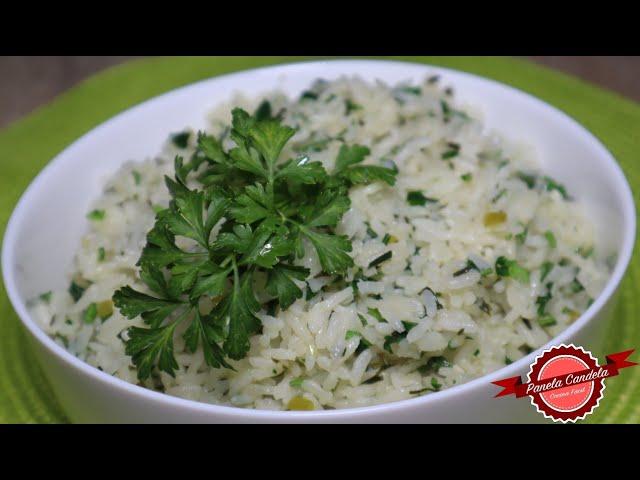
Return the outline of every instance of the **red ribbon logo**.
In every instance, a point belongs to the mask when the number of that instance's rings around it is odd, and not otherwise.
[[[546,417],[561,422],[573,421],[584,418],[588,414],[598,405],[604,389],[603,379],[619,375],[620,370],[639,364],[626,360],[636,350],[632,349],[606,356],[606,365],[599,366],[596,358],[582,348],[571,345],[562,345],[547,350],[537,357],[530,369],[526,383],[523,382],[520,376],[512,377],[492,382],[503,389],[494,396],[497,397],[514,395],[518,398],[529,396],[533,405]]]

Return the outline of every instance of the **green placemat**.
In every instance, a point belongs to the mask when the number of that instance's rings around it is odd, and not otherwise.
[[[0,132],[0,161],[3,165],[0,180],[0,236],[4,233],[7,220],[20,195],[45,164],[69,144],[91,129],[124,109],[169,90],[206,78],[234,71],[272,64],[310,59],[283,57],[236,57],[206,58],[181,57],[147,59],[128,63],[108,70],[89,79],[29,116]],[[409,57],[401,60],[429,63],[466,71],[495,79],[528,92],[567,112],[599,137],[620,162],[632,186],[637,205],[640,182],[640,105],[576,79],[521,60],[501,57]],[[37,365],[28,345],[26,336],[0,282],[0,423],[42,423],[65,422],[66,417]],[[589,418],[589,422],[635,423],[640,421],[640,367],[624,371],[621,377],[609,382],[600,407]],[[640,326],[636,316],[640,302],[637,294],[640,259],[635,255],[623,285],[613,327],[607,337],[606,352],[640,347]]]

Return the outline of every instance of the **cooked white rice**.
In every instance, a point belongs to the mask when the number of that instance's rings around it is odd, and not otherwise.
[[[538,172],[532,150],[509,142],[485,131],[478,112],[455,103],[451,93],[429,78],[418,88],[367,83],[357,78],[343,78],[333,82],[318,82],[312,87],[318,98],[290,99],[280,93],[267,94],[274,111],[285,110],[285,123],[299,128],[283,158],[306,152],[330,171],[342,143],[367,145],[372,152],[365,163],[398,165],[397,185],[377,183],[351,189],[352,207],[339,224],[339,232],[352,238],[355,265],[344,283],[323,275],[313,248],[300,263],[312,270],[308,281],[309,299],[300,299],[276,318],[260,311],[264,331],[251,338],[251,350],[244,360],[231,362],[236,370],[208,368],[201,352],[187,353],[180,330],[175,337],[175,352],[179,367],[175,378],[158,371],[143,385],[172,395],[210,403],[274,410],[294,408],[290,400],[305,397],[317,409],[356,407],[409,398],[459,384],[499,368],[547,342],[570,324],[602,290],[609,271],[597,249],[593,252],[594,233],[576,201],[565,200],[558,190],[548,190],[541,175],[533,189],[518,174]],[[116,310],[109,316],[113,291],[127,284],[144,291],[135,266],[154,220],[154,206],[166,207],[170,199],[162,177],[173,174],[173,156],[186,153],[168,141],[159,157],[123,166],[108,182],[93,208],[106,211],[103,219],[90,221],[88,233],[82,238],[71,277],[87,289],[76,304],[67,291],[57,291],[34,304],[33,311],[45,331],[87,363],[129,382],[138,383],[135,367],[123,351],[127,328],[144,325],[140,319],[128,320]],[[499,255],[515,260],[530,272],[530,282],[525,284],[511,278],[482,277],[478,269],[492,267]],[[262,99],[237,98],[212,113],[210,134],[224,136],[233,105],[252,111]],[[546,295],[548,283],[552,284],[546,312],[557,324],[541,327],[537,299]],[[434,201],[418,207],[407,204],[407,193],[418,190]],[[94,302],[105,319],[86,324],[82,313]],[[367,268],[369,263],[389,250],[393,257],[376,268]],[[357,282],[357,292],[349,283],[359,268],[368,279]],[[459,274],[470,259],[478,268]],[[541,282],[544,262],[554,265]],[[195,135],[191,134],[189,150],[195,149]],[[364,338],[372,347],[358,348]],[[373,309],[377,309],[385,321],[378,320]]]

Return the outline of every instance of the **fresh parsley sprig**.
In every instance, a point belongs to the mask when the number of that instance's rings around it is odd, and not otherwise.
[[[227,359],[242,360],[250,348],[250,336],[259,331],[262,325],[256,315],[263,307],[254,294],[255,285],[262,281],[266,292],[284,311],[304,294],[298,283],[308,278],[309,270],[295,264],[310,244],[315,250],[325,274],[344,275],[353,264],[350,239],[335,233],[335,227],[350,206],[348,193],[351,186],[379,181],[394,185],[396,172],[392,169],[361,164],[370,152],[367,147],[342,145],[333,172],[329,175],[320,162],[312,162],[306,156],[281,162],[281,153],[296,131],[274,116],[264,102],[253,116],[240,109],[233,109],[230,136],[236,146],[226,152],[220,140],[199,132],[196,150],[189,161],[176,156],[174,178],[165,178],[171,197],[169,207],[157,213],[154,227],[148,232],[146,245],[138,262],[140,278],[150,293],[143,293],[127,285],[114,293],[113,302],[122,314],[131,319],[140,316],[147,326],[129,328],[125,349],[136,367],[140,381],[147,379],[156,368],[173,376],[178,368],[174,353],[174,340],[179,324],[188,323],[183,335],[187,351],[194,352],[201,346],[207,365],[232,368]],[[195,175],[202,189],[189,187],[190,177]],[[191,240],[191,247],[185,248],[186,241],[176,242],[178,236]]]

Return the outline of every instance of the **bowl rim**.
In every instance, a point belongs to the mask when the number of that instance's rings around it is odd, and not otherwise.
[[[141,399],[179,409],[184,409],[208,415],[254,421],[281,421],[322,419],[329,421],[364,415],[380,415],[415,407],[426,407],[430,404],[462,395],[500,378],[507,377],[525,369],[540,352],[552,345],[564,343],[593,319],[616,291],[629,265],[635,243],[636,229],[636,211],[631,189],[622,169],[611,153],[597,137],[565,112],[524,91],[489,78],[462,71],[424,63],[387,60],[342,59],[292,62],[238,71],[211,77],[169,91],[126,109],[85,133],[53,158],[47,164],[30,183],[19,199],[7,224],[2,244],[2,254],[1,263],[5,287],[9,298],[22,323],[32,335],[44,348],[64,362],[65,366],[71,368],[125,394],[136,396]],[[565,123],[608,163],[608,168],[619,188],[619,194],[623,204],[623,242],[614,268],[604,288],[588,309],[572,324],[544,345],[511,364],[461,384],[436,392],[414,398],[367,406],[303,412],[293,411],[272,411],[213,404],[173,396],[133,384],[102,371],[86,363],[59,345],[42,330],[30,316],[25,302],[18,293],[12,260],[18,238],[17,231],[25,210],[35,192],[47,180],[47,175],[53,164],[79,144],[90,140],[94,134],[131,113],[163,98],[208,82],[231,79],[235,76],[254,74],[268,74],[276,76],[292,68],[318,68],[328,63],[349,69],[386,66],[398,68],[423,68],[425,73],[451,74],[476,82],[485,83],[521,97],[556,116]]]

